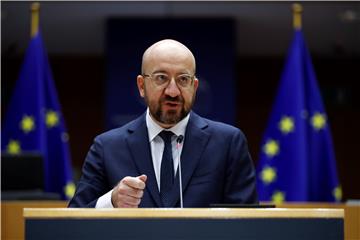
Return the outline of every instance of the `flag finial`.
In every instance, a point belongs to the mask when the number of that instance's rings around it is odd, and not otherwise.
[[[300,30],[302,26],[302,14],[303,8],[301,4],[297,3],[296,3],[292,5],[293,11],[293,26],[295,30]]]
[[[36,2],[31,4],[31,37],[33,37],[38,33],[39,23],[39,17],[40,3]]]

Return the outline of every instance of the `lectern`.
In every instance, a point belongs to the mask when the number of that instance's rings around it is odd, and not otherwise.
[[[313,240],[325,239],[339,240],[344,238],[344,209],[287,209],[283,208],[265,209],[244,209],[222,208],[194,209],[121,209],[45,209],[25,208],[24,212],[25,222],[25,239],[29,240],[56,239],[84,239],[88,240],[95,239],[154,239],[158,240],[181,239],[212,240],[217,239],[221,240],[240,239],[302,239]]]

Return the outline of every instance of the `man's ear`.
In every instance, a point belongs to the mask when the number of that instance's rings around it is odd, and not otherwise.
[[[137,86],[141,97],[144,97],[145,95],[145,80],[143,76],[142,75],[138,75],[137,78]]]
[[[199,80],[195,77],[194,82],[194,92],[196,92],[199,84]]]

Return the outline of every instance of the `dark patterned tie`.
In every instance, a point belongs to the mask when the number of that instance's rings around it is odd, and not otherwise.
[[[172,153],[172,149],[171,138],[174,134],[173,132],[169,131],[162,131],[159,135],[163,140],[165,145],[164,148],[162,160],[161,164],[160,185],[160,194],[161,200],[163,204],[163,207],[170,207],[169,199],[171,190],[174,182],[174,170]]]

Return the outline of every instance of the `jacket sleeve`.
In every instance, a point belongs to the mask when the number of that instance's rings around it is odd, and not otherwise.
[[[69,203],[68,207],[83,207],[81,208],[90,207],[88,208],[95,207],[98,198],[110,190],[110,188],[105,174],[104,161],[104,157],[103,144],[98,136],[94,141],[94,142],[89,151],[85,160],[82,170],[82,175],[77,185],[75,194]]]
[[[224,200],[225,203],[258,203],[258,199],[256,189],[256,179],[254,166],[248,148],[246,139],[244,135],[241,131],[237,129],[234,134],[231,141],[227,162],[226,178]]]

